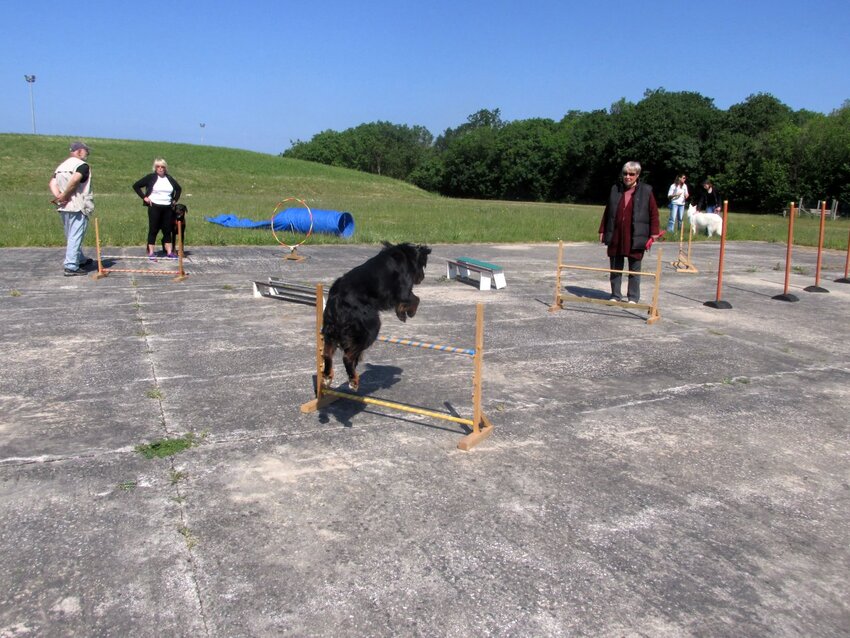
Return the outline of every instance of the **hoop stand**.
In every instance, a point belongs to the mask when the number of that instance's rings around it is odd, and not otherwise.
[[[282,258],[285,260],[298,261],[298,262],[306,260],[307,258],[297,252],[297,246],[290,248],[290,253]]]
[[[285,260],[300,262],[308,258],[297,252],[297,248],[305,243],[309,238],[313,231],[314,221],[312,211],[305,200],[294,197],[288,197],[277,204],[271,218],[271,232],[276,241],[281,245],[289,249],[289,254],[282,258]],[[310,226],[303,240],[297,244],[291,245],[281,241],[275,233],[274,222],[276,216],[284,204],[291,201],[293,201],[302,205],[307,211],[310,218]]]

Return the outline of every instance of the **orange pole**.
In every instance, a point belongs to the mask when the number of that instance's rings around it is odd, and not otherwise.
[[[821,215],[819,231],[819,238],[816,269],[815,282],[815,286],[819,286],[822,260],[822,251],[824,239],[826,211],[826,201],[823,201],[821,208]]]
[[[793,240],[793,234],[794,220],[796,213],[796,206],[794,202],[790,202],[790,210],[788,230],[788,235],[786,255],[786,261],[784,287],[784,294],[787,295],[789,288],[791,263]]]
[[[848,279],[848,275],[850,275],[850,233],[848,233],[848,242],[847,255],[845,263],[844,280]]]
[[[721,236],[720,249],[718,267],[718,275],[716,295],[716,302],[721,302],[723,272],[724,268],[725,247],[727,230],[728,226],[727,222],[728,218],[728,200],[724,200],[723,205],[723,228]]]

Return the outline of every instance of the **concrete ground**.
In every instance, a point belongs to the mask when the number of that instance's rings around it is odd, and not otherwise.
[[[455,448],[464,426],[347,401],[318,413],[302,415],[298,406],[313,397],[314,308],[252,296],[252,279],[326,284],[377,251],[369,246],[304,246],[305,262],[283,261],[278,247],[192,247],[185,280],[117,272],[102,280],[61,277],[62,249],[0,250],[0,364],[5,371],[0,396],[0,636],[850,636],[850,324],[850,286],[832,281],[843,274],[844,253],[825,254],[821,294],[801,290],[814,283],[815,250],[795,248],[790,285],[797,304],[771,299],[783,291],[785,246],[757,243],[729,243],[722,296],[733,308],[719,311],[702,305],[716,297],[718,242],[695,245],[696,275],[672,271],[677,244],[665,243],[659,322],[648,326],[641,311],[576,302],[552,313],[557,245],[434,246],[418,316],[404,324],[387,314],[383,334],[472,348],[475,302],[485,303],[484,411],[495,424],[495,434],[468,453]],[[360,392],[467,417],[471,416],[471,365],[464,357],[377,343],[366,355]],[[445,259],[462,255],[504,265],[508,288],[487,292],[445,278]],[[196,446],[167,458],[145,459],[135,446],[194,433]],[[587,296],[607,295],[606,273],[568,271],[565,288]],[[565,249],[566,263],[605,267],[602,247],[575,243]],[[139,249],[111,249],[114,268],[146,268]]]

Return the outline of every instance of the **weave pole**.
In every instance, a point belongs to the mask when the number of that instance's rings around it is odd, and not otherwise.
[[[95,216],[95,230],[97,262],[98,267],[97,272],[91,275],[92,279],[97,280],[107,277],[110,273],[117,272],[159,276],[176,275],[172,280],[179,282],[185,280],[187,276],[183,268],[182,224],[177,221],[178,227],[179,246],[178,253],[178,270],[126,269],[104,267],[103,263],[99,230],[99,219]]]
[[[316,381],[315,390],[316,398],[300,406],[301,413],[310,413],[321,409],[340,398],[369,405],[373,405],[457,423],[468,427],[472,430],[461,439],[457,446],[461,450],[467,451],[488,437],[493,431],[493,425],[481,408],[483,367],[483,304],[478,303],[476,307],[476,333],[474,350],[433,344],[391,337],[379,337],[378,340],[387,343],[415,347],[443,352],[468,355],[473,357],[473,415],[471,419],[467,419],[410,405],[332,389],[324,387],[324,363],[323,359],[324,343],[322,332],[324,303],[323,288],[322,284],[316,284]]]
[[[783,294],[773,296],[772,299],[790,302],[795,302],[799,301],[798,297],[789,293],[789,289],[791,262],[793,242],[793,235],[794,219],[796,216],[796,204],[791,201],[790,208],[786,257],[785,272],[784,289]]]
[[[848,232],[848,239],[847,254],[845,263],[844,277],[834,280],[838,283],[850,283],[850,232]]]
[[[819,234],[817,258],[815,280],[815,284],[804,288],[805,291],[819,293],[828,293],[829,290],[819,285],[820,281],[822,261],[822,254],[825,230],[826,208],[826,201],[824,200],[821,205],[821,212],[819,230]]]
[[[728,302],[721,299],[722,293],[722,281],[723,277],[726,239],[728,224],[728,200],[724,200],[723,205],[723,226],[721,235],[719,259],[718,262],[718,271],[716,295],[715,300],[704,302],[705,306],[717,309],[731,309],[732,305]]]
[[[644,309],[648,311],[646,323],[650,325],[658,321],[661,317],[658,308],[662,262],[662,249],[658,249],[656,272],[630,271],[626,269],[621,271],[605,268],[566,264],[563,263],[563,241],[559,241],[554,302],[549,308],[550,313],[562,309],[564,300],[621,307],[631,309]],[[598,272],[619,272],[624,275],[634,275],[644,277],[653,277],[655,281],[651,304],[631,303],[622,301],[599,299],[561,293],[561,271],[567,269]]]

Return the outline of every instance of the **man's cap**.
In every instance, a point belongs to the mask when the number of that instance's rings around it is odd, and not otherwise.
[[[81,141],[75,141],[70,146],[70,151],[72,152],[77,151],[83,149],[89,151],[90,149],[87,144]]]

